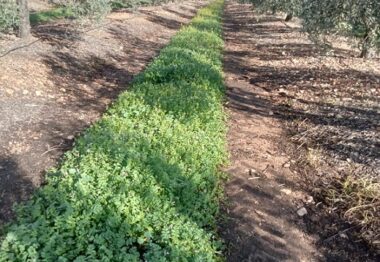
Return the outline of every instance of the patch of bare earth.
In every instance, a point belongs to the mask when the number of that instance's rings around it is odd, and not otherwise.
[[[29,0],[28,3],[29,10],[32,12],[36,12],[41,11],[52,9],[54,6],[54,4],[53,4],[55,1],[43,0]],[[60,1],[56,1],[58,3]]]
[[[353,177],[355,182],[363,178],[370,179],[374,186],[379,181],[380,159],[380,61],[376,59],[363,60],[356,57],[358,53],[341,42],[334,43],[335,47],[328,53],[311,43],[301,31],[298,21],[284,23],[281,16],[256,14],[250,5],[229,1],[226,6],[224,23],[225,31],[225,66],[229,119],[229,129],[228,140],[232,163],[227,169],[230,178],[226,185],[225,221],[221,223],[220,231],[227,244],[227,261],[378,261],[376,241],[379,237],[379,200],[363,195],[348,197],[349,193],[343,190],[347,177]],[[370,224],[363,226],[363,217],[351,214],[366,214]],[[330,195],[339,191],[340,196],[335,198]],[[355,199],[357,208],[349,209]],[[362,209],[366,212],[356,212]]]
[[[0,39],[0,225],[12,218],[12,204],[27,199],[34,190],[43,184],[44,171],[56,165],[63,152],[69,149],[75,136],[99,118],[106,108],[118,95],[121,91],[126,90],[133,77],[144,69],[161,48],[165,46],[178,29],[195,15],[198,8],[206,3],[202,1],[188,1],[180,3],[171,3],[163,6],[139,8],[136,12],[122,11],[110,14],[104,23],[92,27],[79,28],[71,22],[64,20],[36,26],[32,29],[33,37],[27,43],[20,40]]]

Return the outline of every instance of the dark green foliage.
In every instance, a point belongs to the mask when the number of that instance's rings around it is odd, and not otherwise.
[[[112,9],[129,8],[134,8],[140,6],[144,6],[155,5],[168,2],[171,0],[113,0],[112,2],[111,0],[111,5]]]
[[[72,9],[75,16],[81,18],[89,18],[99,20],[109,13],[111,10],[111,1],[109,0],[75,0],[71,2],[68,6]]]
[[[49,22],[57,19],[66,18],[82,18],[100,20],[112,10],[124,8],[135,8],[139,6],[157,5],[158,4],[166,3],[170,0],[58,0],[53,2],[57,7],[50,10],[35,12],[30,15],[30,21],[32,25],[40,23]],[[0,32],[8,32],[18,28],[19,22],[19,15],[18,6],[15,0],[0,0]]]
[[[362,51],[362,56],[365,56],[369,48],[373,47],[380,49],[380,1],[376,0],[286,0],[250,0],[258,10],[267,11],[282,11],[290,14],[299,16],[303,21],[303,29],[308,32],[312,39],[319,42],[323,39],[323,35],[328,34],[332,35],[336,34],[351,37],[359,38],[359,47]]]
[[[303,25],[306,31],[310,33],[313,37],[318,39],[319,36],[323,34],[335,34],[344,35],[350,37],[355,37],[360,40],[359,45],[362,52],[362,56],[365,56],[370,47],[380,48],[380,1],[376,0],[307,0],[302,6],[302,17],[304,22]]]
[[[257,10],[262,11],[269,11],[273,13],[278,12],[284,12],[288,14],[295,15],[299,15],[301,11],[302,0],[247,0],[247,1],[252,3]]]
[[[58,8],[46,11],[42,11],[30,14],[30,18],[31,24],[35,24],[53,21],[53,20],[62,18],[66,18],[73,17],[74,15],[73,11],[69,8],[65,7],[58,7]]]
[[[218,0],[206,8],[201,10],[193,23],[183,29],[172,39],[171,43],[136,81],[128,92],[123,93],[105,116],[78,139],[74,149],[66,155],[61,167],[48,175],[48,184],[39,190],[30,202],[18,207],[18,220],[8,227],[0,251],[0,261],[218,261],[220,245],[215,238],[215,216],[218,211],[218,199],[221,193],[219,183],[221,174],[218,167],[226,161],[225,134],[225,117],[222,106],[223,94],[223,84],[221,62],[222,42],[220,19],[223,2]]]

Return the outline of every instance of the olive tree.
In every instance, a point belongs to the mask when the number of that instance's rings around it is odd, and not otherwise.
[[[84,17],[98,20],[102,18],[111,11],[111,0],[71,0],[68,5],[72,8],[73,12],[76,17],[82,18]]]
[[[342,35],[359,39],[359,47],[361,51],[361,57],[366,57],[370,48],[376,48],[380,49],[380,0],[250,0],[257,10],[262,11],[268,11],[275,12],[279,11],[287,13],[286,20],[290,20],[293,15],[298,16],[302,18],[304,30],[309,33],[312,39],[320,41],[324,35]]]
[[[302,0],[290,0],[286,1],[282,0],[250,0],[250,1],[258,11],[265,12],[269,11],[273,13],[274,14],[277,12],[283,12],[287,14],[285,20],[288,21],[292,19],[293,15],[297,15],[296,16],[300,14],[302,4]]]
[[[28,0],[18,0],[19,8],[19,36],[22,38],[27,38],[30,34],[30,22],[28,4]]]
[[[303,26],[305,30],[316,39],[323,34],[342,35],[359,39],[359,47],[361,51],[361,57],[366,57],[368,53],[369,48],[380,48],[380,1],[376,0],[305,0],[302,5],[301,11],[301,16],[303,20]]]

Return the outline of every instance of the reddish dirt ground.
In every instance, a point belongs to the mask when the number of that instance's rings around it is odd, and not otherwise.
[[[134,76],[139,73],[166,44],[182,25],[190,21],[198,9],[206,3],[200,1],[188,1],[184,4],[172,3],[157,7],[144,7],[132,12],[126,10],[113,13],[101,24],[90,28],[81,28],[69,21],[60,21],[36,26],[32,30],[33,37],[27,43],[11,38],[0,40],[0,204],[0,225],[12,217],[12,205],[17,202],[28,199],[31,193],[43,183],[44,171],[56,165],[64,152],[71,148],[74,137],[99,118],[107,107],[128,85]]]
[[[227,92],[226,108],[229,114],[229,128],[228,139],[231,163],[226,170],[230,177],[226,185],[226,201],[223,206],[224,218],[220,225],[220,235],[225,240],[227,261],[380,261],[373,248],[358,236],[360,229],[343,218],[336,207],[327,205],[320,194],[322,185],[330,185],[331,178],[339,178],[349,172],[355,175],[367,174],[372,177],[380,177],[380,100],[380,59],[361,60],[355,57],[359,54],[343,42],[336,42],[336,46],[328,54],[310,42],[300,29],[299,20],[284,23],[281,16],[256,14],[250,5],[227,1],[224,22],[226,44],[224,61]],[[160,7],[141,8],[136,12],[125,11],[112,13],[103,24],[88,28],[81,28],[66,20],[40,25],[33,28],[33,38],[26,43],[12,38],[0,39],[0,225],[12,218],[12,204],[28,199],[33,191],[44,183],[44,172],[57,164],[63,153],[71,148],[73,139],[84,129],[99,118],[107,107],[170,39],[183,23],[187,23],[204,2],[193,1],[180,4],[170,4]],[[298,215],[304,209],[308,214]]]
[[[231,164],[226,170],[230,177],[226,185],[225,221],[221,223],[220,231],[227,244],[227,261],[376,261],[377,257],[371,249],[352,233],[354,227],[341,219],[337,212],[318,200],[313,187],[320,173],[344,172],[353,167],[365,170],[375,176],[378,167],[379,153],[378,149],[379,99],[373,96],[379,95],[380,71],[379,59],[365,60],[354,57],[358,54],[349,47],[341,47],[331,50],[333,54],[325,54],[301,33],[298,20],[285,24],[281,16],[256,14],[250,5],[228,1],[225,10],[225,72],[227,91],[227,110],[229,114],[229,131],[228,138]],[[318,170],[304,163],[308,161],[307,150],[317,150],[326,158],[318,158],[316,154],[312,156],[332,165],[317,164]],[[309,125],[306,133],[294,128],[300,123]],[[308,213],[300,216],[303,207]]]

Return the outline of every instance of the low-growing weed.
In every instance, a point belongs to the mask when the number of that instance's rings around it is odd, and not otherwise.
[[[33,13],[30,14],[30,20],[31,24],[37,24],[41,23],[50,22],[57,19],[65,18],[74,17],[74,13],[73,13],[72,9],[71,9],[67,7],[59,7],[54,9],[45,11],[41,11]]]
[[[3,32],[7,32],[11,31],[17,27],[19,23],[19,13],[17,4],[15,0],[0,0],[0,33]]]
[[[221,55],[223,46],[220,21],[223,2],[218,0],[208,7],[200,11],[194,22],[180,31],[145,72],[138,76],[129,91],[122,94],[101,120],[93,126],[77,140],[74,149],[66,154],[62,165],[47,176],[47,185],[40,189],[29,202],[18,207],[17,220],[6,228],[0,251],[0,261],[212,261],[219,260],[220,243],[215,236],[215,216],[218,211],[218,199],[221,195],[219,166],[226,162],[225,131],[225,117],[222,106],[223,90]]]

